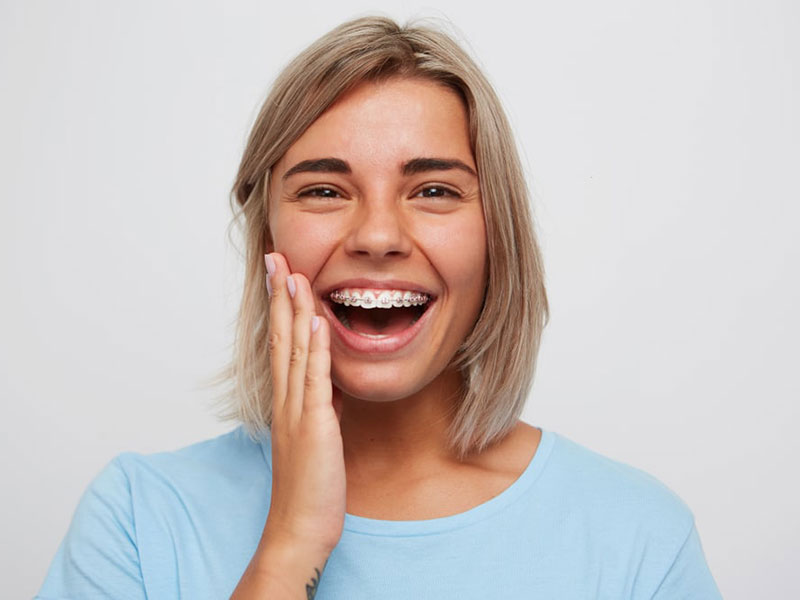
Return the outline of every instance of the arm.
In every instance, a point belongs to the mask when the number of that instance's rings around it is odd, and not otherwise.
[[[129,480],[117,458],[110,462],[91,483],[80,500],[67,533],[56,554],[37,597],[43,600],[49,598],[108,598],[145,599],[146,595],[140,567],[132,509]]]
[[[667,572],[653,595],[651,600],[721,600],[722,597],[707,564],[696,527],[694,523],[688,535]]]

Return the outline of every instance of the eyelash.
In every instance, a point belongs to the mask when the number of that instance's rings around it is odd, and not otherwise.
[[[317,195],[313,192],[332,192],[336,194],[341,194],[336,190],[329,187],[321,187],[309,188],[298,193],[296,197],[313,197],[327,199],[335,199],[335,196],[325,195]],[[424,192],[431,190],[439,190],[444,192],[444,195],[430,196],[423,196],[427,198],[438,198],[450,196],[453,197],[460,198],[461,196],[458,192],[446,186],[440,185],[429,185],[419,190],[418,194]]]

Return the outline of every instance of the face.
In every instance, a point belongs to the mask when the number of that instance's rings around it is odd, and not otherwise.
[[[286,256],[291,271],[306,275],[316,296],[317,312],[331,323],[332,382],[346,394],[363,400],[390,401],[415,395],[440,377],[448,377],[448,364],[476,322],[482,304],[487,278],[486,235],[476,166],[470,147],[466,109],[455,92],[433,81],[399,78],[377,83],[364,83],[341,98],[312,124],[273,168],[270,185],[269,223],[274,250]]]

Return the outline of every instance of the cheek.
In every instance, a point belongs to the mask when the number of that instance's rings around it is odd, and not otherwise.
[[[426,238],[425,248],[429,258],[446,285],[449,293],[458,295],[466,300],[476,297],[482,298],[487,269],[486,244],[486,235],[482,212],[476,212],[472,214],[460,215],[442,227],[429,226],[422,234]]]
[[[302,213],[275,215],[269,224],[275,251],[284,255],[292,272],[298,272],[304,275],[312,282],[328,257],[336,242],[335,228],[324,219],[312,218]]]

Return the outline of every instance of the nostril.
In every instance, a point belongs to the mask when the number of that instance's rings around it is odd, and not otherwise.
[[[345,250],[355,256],[375,258],[396,258],[409,255],[412,248],[412,242],[404,228],[394,216],[386,215],[384,210],[384,216],[374,216],[365,219],[357,226],[353,228],[345,243]],[[370,211],[374,215],[379,211]]]
[[[382,258],[393,258],[405,256],[409,253],[402,250],[392,249],[393,250],[361,249],[357,249],[352,252],[352,254],[364,257],[369,257],[378,256]]]

